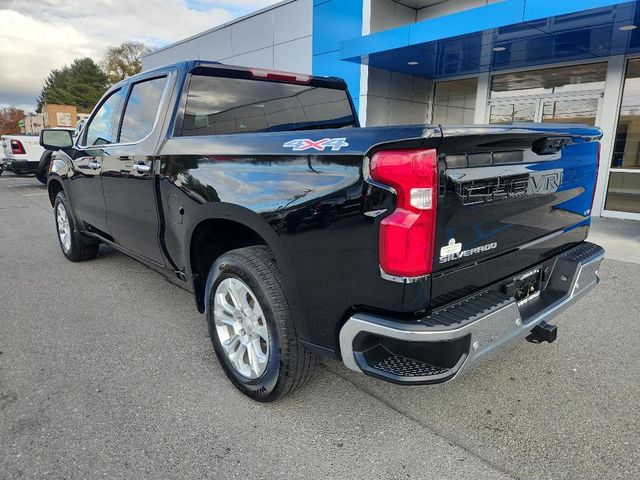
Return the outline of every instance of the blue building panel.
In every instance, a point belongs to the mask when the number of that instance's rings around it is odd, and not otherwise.
[[[355,63],[341,61],[339,51],[332,51],[313,56],[313,75],[322,76],[335,76],[344,79],[347,84],[355,106],[356,110],[359,111],[360,71],[360,65]]]
[[[640,1],[624,0],[593,0],[579,1],[537,0],[505,0],[505,1],[388,30],[363,37],[358,35],[340,43],[340,58],[350,62],[366,64],[373,67],[435,79],[494,70],[517,68],[563,61],[590,60],[618,54],[640,52],[640,30],[620,31],[621,26],[640,23]]]
[[[619,4],[630,3],[634,3],[634,0],[566,0],[562,1],[554,0],[526,0],[523,15],[522,21],[526,22],[543,18],[554,17],[563,15],[576,14],[590,10],[599,9],[603,7],[611,7]]]
[[[362,32],[363,4],[362,0],[314,0],[313,13],[313,27],[312,50],[313,54],[312,67],[312,74],[320,76],[324,75],[341,77],[346,81],[357,109],[359,105],[360,79],[360,67],[359,63],[341,61],[340,52],[340,44],[347,39],[361,36]]]
[[[476,33],[522,22],[525,0],[505,0],[507,1],[492,4],[412,24],[410,28],[409,44],[414,45],[448,38]]]

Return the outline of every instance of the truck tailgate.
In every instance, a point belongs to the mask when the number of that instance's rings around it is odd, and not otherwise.
[[[556,124],[527,124],[521,125],[486,127],[443,127],[443,141],[438,149],[440,169],[432,299],[435,304],[444,303],[527,267],[553,253],[569,247],[586,238],[598,166],[600,130],[592,127]]]
[[[2,137],[3,157],[13,160],[26,160],[29,162],[38,162],[44,150],[39,143],[39,136],[23,135],[6,135]],[[11,146],[11,140],[16,140],[20,142],[25,153],[13,153]]]

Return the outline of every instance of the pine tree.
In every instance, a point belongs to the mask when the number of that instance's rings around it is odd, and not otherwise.
[[[108,77],[92,59],[88,57],[74,60],[71,65],[58,70],[52,70],[46,79],[37,101],[37,112],[41,112],[44,104],[60,104],[76,106],[79,112],[87,113],[91,111],[108,87]]]

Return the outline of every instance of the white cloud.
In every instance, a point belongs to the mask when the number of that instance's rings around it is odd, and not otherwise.
[[[44,80],[50,71],[70,63],[75,58],[88,56],[99,62],[107,47],[131,40],[141,41],[152,47],[159,47],[210,28],[242,15],[276,2],[276,0],[94,0],[42,0],[38,1],[12,0],[0,0],[0,105],[18,105],[28,109],[33,109]]]

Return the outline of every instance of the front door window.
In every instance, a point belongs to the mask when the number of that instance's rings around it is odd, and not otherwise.
[[[115,143],[117,121],[116,116],[122,99],[123,89],[118,89],[110,94],[103,102],[91,119],[85,130],[84,146],[105,145]]]

